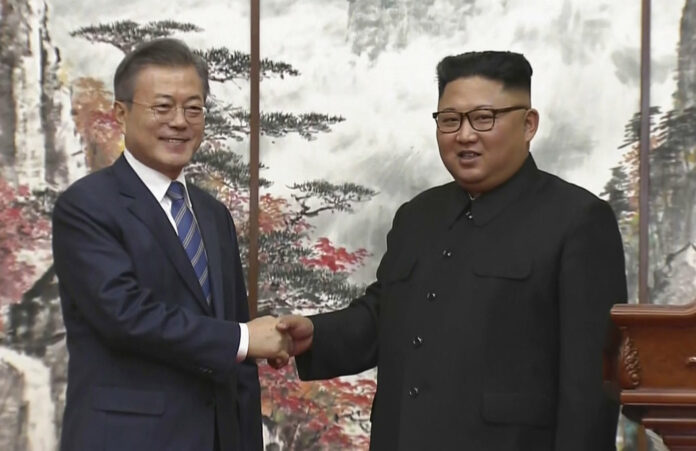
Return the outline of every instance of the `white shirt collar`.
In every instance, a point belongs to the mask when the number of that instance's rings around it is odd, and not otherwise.
[[[169,177],[150,167],[137,160],[128,149],[124,149],[124,155],[128,163],[151,192],[157,201],[161,202],[165,199],[166,193],[172,181]],[[185,172],[183,168],[176,180],[183,184],[186,192],[186,202],[190,207],[190,202],[185,177]]]

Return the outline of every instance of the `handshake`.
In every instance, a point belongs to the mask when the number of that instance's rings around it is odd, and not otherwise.
[[[252,358],[266,358],[271,366],[277,369],[286,365],[291,357],[301,354],[311,347],[314,329],[311,319],[298,315],[287,315],[279,317],[265,316],[257,318],[247,323],[249,334],[249,343],[247,357]]]

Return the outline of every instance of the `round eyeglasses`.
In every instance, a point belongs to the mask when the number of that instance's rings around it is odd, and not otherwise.
[[[530,109],[526,106],[518,105],[498,109],[490,108],[477,108],[466,112],[450,111],[440,111],[432,113],[432,116],[435,120],[439,131],[443,133],[454,133],[460,130],[465,116],[471,126],[476,131],[489,131],[494,128],[496,115],[522,109]]]

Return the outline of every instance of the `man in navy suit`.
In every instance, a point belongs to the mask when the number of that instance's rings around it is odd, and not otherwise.
[[[125,137],[125,153],[111,166],[78,180],[57,199],[53,216],[53,247],[69,353],[68,381],[61,450],[146,450],[258,450],[262,448],[259,382],[254,358],[287,357],[289,340],[276,330],[276,318],[264,317],[250,321],[234,222],[225,206],[185,180],[185,168],[202,141],[205,119],[205,103],[209,90],[206,64],[179,40],[163,39],[144,43],[121,61],[114,78],[114,111]]]

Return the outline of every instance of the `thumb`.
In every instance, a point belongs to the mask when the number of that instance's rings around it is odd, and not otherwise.
[[[288,331],[291,327],[289,323],[285,320],[281,319],[276,324],[276,330],[281,331],[279,332],[284,332]]]

